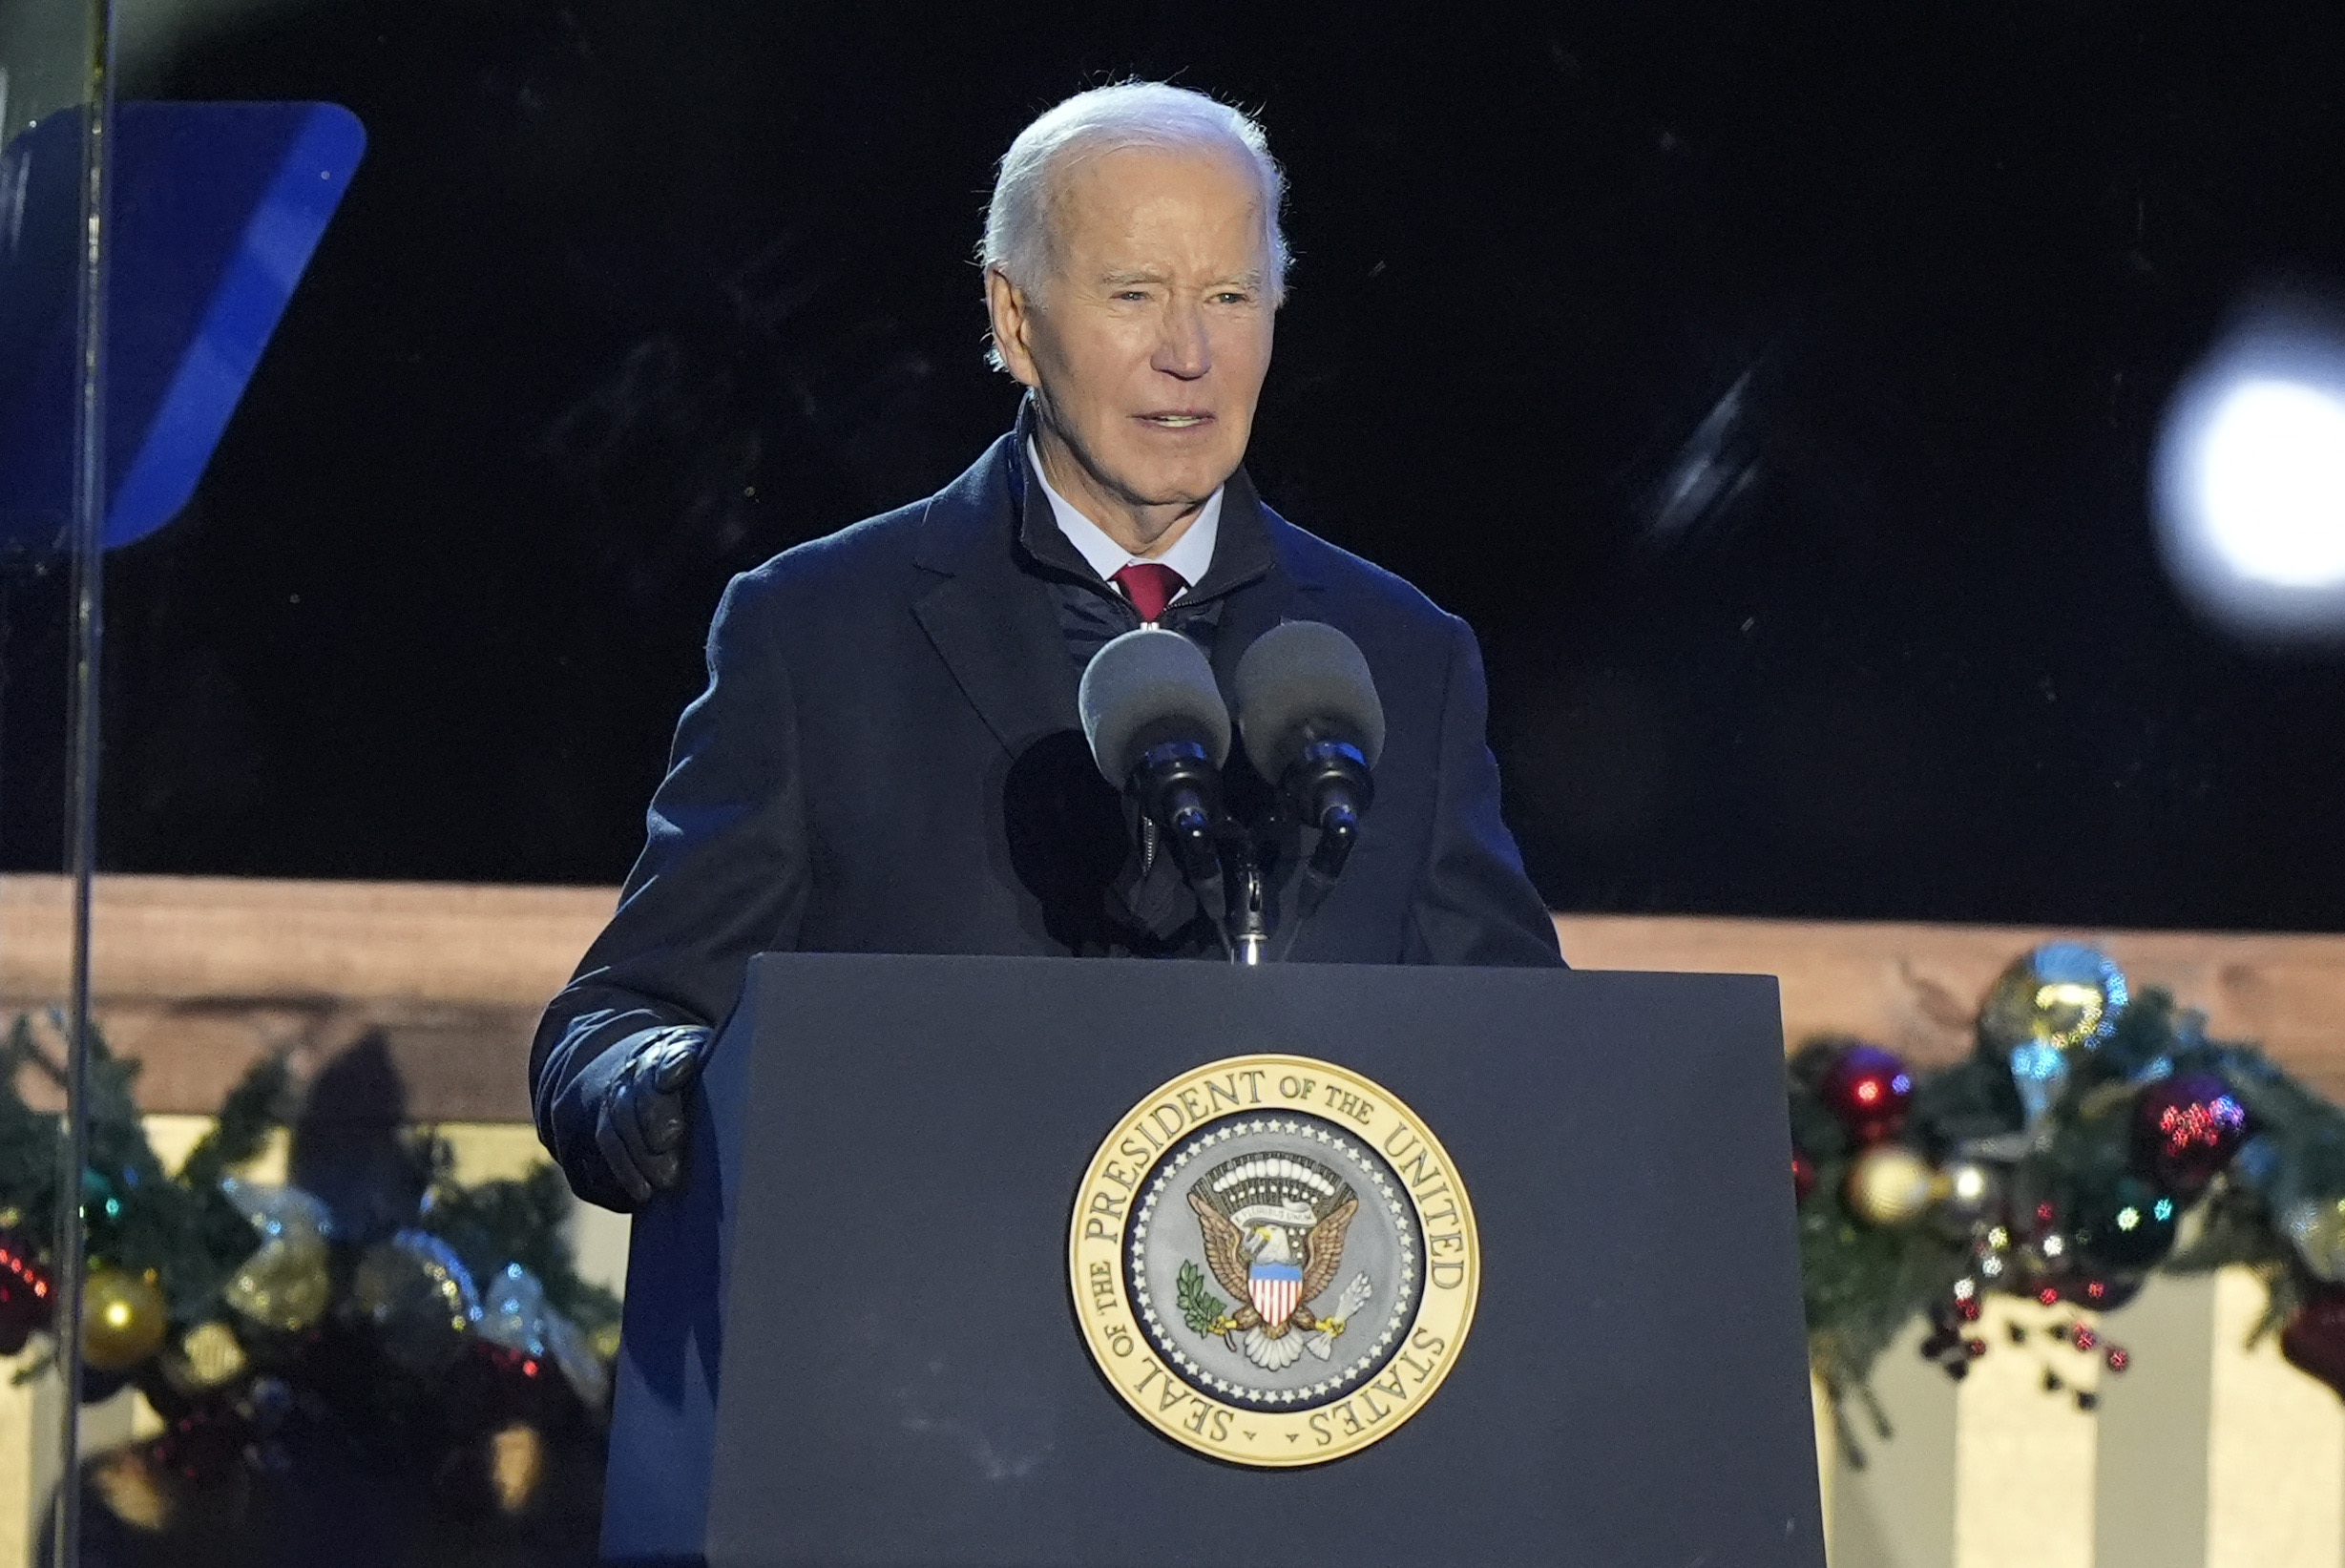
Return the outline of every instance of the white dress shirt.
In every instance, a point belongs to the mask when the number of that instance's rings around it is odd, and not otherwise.
[[[1133,554],[1082,513],[1051,485],[1044,473],[1032,437],[1026,442],[1030,466],[1049,502],[1058,528],[1103,581],[1113,582],[1115,573],[1135,562],[1156,562],[1177,572],[1186,585],[1170,602],[1178,602],[1204,577],[1210,565],[1216,544],[1225,486],[1216,489],[1180,539],[1159,556]]]

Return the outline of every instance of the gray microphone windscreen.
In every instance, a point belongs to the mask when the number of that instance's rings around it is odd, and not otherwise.
[[[1230,743],[1230,718],[1206,658],[1196,644],[1180,633],[1145,626],[1109,640],[1089,661],[1078,687],[1078,709],[1085,735],[1102,775],[1120,790],[1144,748],[1181,733],[1204,744],[1215,768],[1225,763]]]
[[[1378,761],[1386,734],[1383,710],[1366,659],[1356,643],[1339,629],[1322,622],[1300,620],[1282,623],[1258,638],[1239,660],[1234,680],[1241,734],[1255,769],[1274,784],[1310,742],[1340,740],[1356,745],[1371,768]]]

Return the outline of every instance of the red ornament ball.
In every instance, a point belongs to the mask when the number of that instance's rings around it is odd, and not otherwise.
[[[2345,1286],[2323,1290],[2298,1308],[2282,1330],[2281,1348],[2284,1357],[2298,1369],[2325,1383],[2345,1397]]]
[[[1858,1043],[1844,1050],[1830,1065],[1818,1085],[1818,1095],[1858,1145],[1875,1144],[1895,1136],[1905,1122],[1913,1092],[1913,1079],[1903,1061],[1893,1053],[1874,1046]]]
[[[2134,1130],[2137,1160],[2144,1170],[2169,1190],[2186,1195],[2203,1189],[2230,1160],[2251,1133],[2247,1111],[2221,1077],[2207,1072],[2179,1073],[2144,1088],[2136,1101]]]

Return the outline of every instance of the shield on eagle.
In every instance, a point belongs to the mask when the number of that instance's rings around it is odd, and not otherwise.
[[[1257,1260],[1250,1265],[1248,1281],[1249,1299],[1267,1326],[1275,1328],[1286,1323],[1301,1301],[1302,1268],[1293,1263],[1273,1263]]]

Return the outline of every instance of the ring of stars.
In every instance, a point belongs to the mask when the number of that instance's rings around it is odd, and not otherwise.
[[[1257,1118],[1228,1120],[1196,1135],[1159,1162],[1141,1198],[1128,1232],[1131,1297],[1142,1322],[1146,1338],[1195,1388],[1208,1390],[1229,1401],[1269,1409],[1315,1406],[1342,1396],[1383,1367],[1412,1322],[1419,1297],[1418,1228],[1410,1203],[1386,1163],[1371,1148],[1314,1118]],[[1186,1329],[1177,1312],[1169,1325],[1158,1313],[1145,1275],[1145,1244],[1158,1205],[1184,1167],[1210,1157],[1222,1143],[1246,1135],[1283,1136],[1312,1141],[1337,1156],[1374,1189],[1375,1201],[1389,1212],[1400,1260],[1398,1288],[1392,1292],[1388,1315],[1361,1354],[1325,1377],[1288,1388],[1262,1387],[1229,1378],[1202,1364],[1172,1337],[1175,1324]]]

